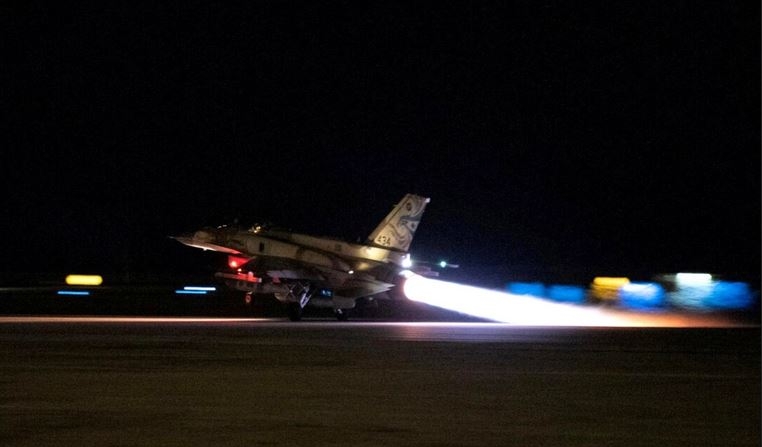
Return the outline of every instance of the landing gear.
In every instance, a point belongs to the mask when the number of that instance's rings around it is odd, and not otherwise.
[[[251,305],[253,301],[253,297],[252,292],[247,292],[244,297],[244,302],[247,306],[251,306]]]
[[[314,289],[310,283],[296,282],[288,285],[288,292],[285,297],[286,303],[286,309],[288,316],[291,321],[300,321],[302,316],[303,310],[312,297]]]
[[[347,310],[341,309],[336,309],[335,311],[335,315],[338,321],[347,321],[348,319],[348,314]]]
[[[286,309],[288,316],[291,321],[300,321],[302,316],[303,309],[298,302],[291,302],[286,304]]]

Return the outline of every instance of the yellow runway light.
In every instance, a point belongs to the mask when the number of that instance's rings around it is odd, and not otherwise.
[[[629,279],[625,277],[597,277],[593,279],[593,284],[597,286],[609,288],[618,288],[625,285],[630,283]]]
[[[630,283],[629,279],[625,277],[596,277],[593,281],[590,291],[593,298],[600,301],[609,302],[613,302],[619,300],[619,289],[624,286]]]
[[[71,274],[66,277],[65,281],[67,285],[73,285],[96,286],[101,285],[103,281],[102,277],[99,275],[85,275]]]

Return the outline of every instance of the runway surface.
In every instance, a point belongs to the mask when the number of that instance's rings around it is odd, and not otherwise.
[[[486,445],[623,446],[752,446],[760,443],[760,327],[681,329],[530,328],[486,323],[388,323],[317,321],[291,323],[276,319],[137,317],[50,317],[0,316],[0,446],[105,445],[351,445],[482,446]]]

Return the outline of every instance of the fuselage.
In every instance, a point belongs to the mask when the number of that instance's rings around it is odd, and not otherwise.
[[[275,230],[261,230],[256,227],[248,230],[225,227],[204,229],[194,233],[192,238],[177,238],[182,242],[195,247],[238,254],[248,257],[262,256],[288,259],[313,266],[348,272],[367,272],[382,265],[401,267],[408,254],[379,247],[350,243],[336,239]],[[219,250],[224,247],[229,250]]]

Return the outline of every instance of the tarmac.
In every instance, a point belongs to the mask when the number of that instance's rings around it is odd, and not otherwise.
[[[290,323],[278,318],[94,316],[42,316],[8,315],[0,317],[0,444],[7,446],[160,445],[423,446],[549,445],[558,446],[757,446],[760,442],[760,327],[683,329],[522,327],[489,323],[396,323],[318,320]]]

